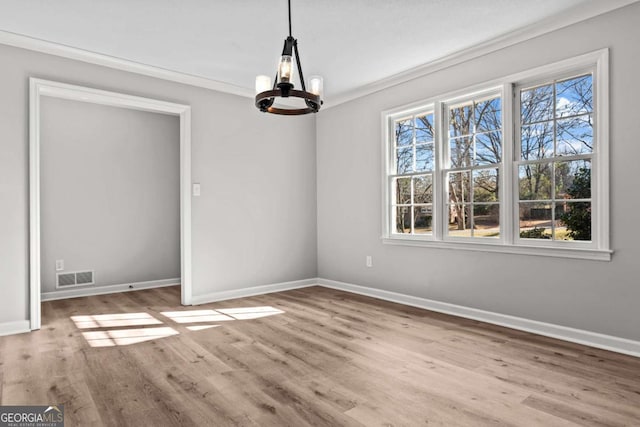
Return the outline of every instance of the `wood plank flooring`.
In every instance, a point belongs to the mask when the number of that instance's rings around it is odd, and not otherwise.
[[[192,307],[181,307],[179,286],[126,293],[44,302],[41,331],[0,338],[0,401],[2,405],[64,403],[66,426],[417,426],[434,425],[457,426],[509,425],[519,426],[640,426],[640,359],[495,326],[320,287],[314,287]]]

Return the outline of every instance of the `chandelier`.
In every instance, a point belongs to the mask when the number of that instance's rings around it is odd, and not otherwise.
[[[284,46],[273,85],[269,76],[263,75],[257,76],[255,86],[256,90],[255,105],[260,111],[274,114],[287,115],[299,115],[318,112],[322,104],[323,79],[319,76],[311,76],[309,80],[310,89],[307,91],[299,56],[297,40],[292,37],[291,24],[291,0],[288,0],[288,13],[289,35],[284,42]],[[297,98],[304,101],[305,107],[299,108],[283,106],[273,107],[276,98]],[[295,90],[292,82],[293,72],[293,61],[294,57],[302,90]]]

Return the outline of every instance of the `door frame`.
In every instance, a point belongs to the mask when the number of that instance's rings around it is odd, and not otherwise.
[[[180,121],[180,226],[181,278],[181,304],[192,305],[191,200],[191,106],[91,88],[30,77],[29,136],[29,180],[30,250],[29,257],[30,279],[30,330],[36,330],[41,328],[41,283],[40,182],[40,149],[41,139],[40,128],[41,98],[45,96],[135,110],[178,116]]]

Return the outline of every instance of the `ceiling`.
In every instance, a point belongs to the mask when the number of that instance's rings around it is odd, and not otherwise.
[[[273,75],[287,30],[287,4],[284,0],[3,0],[0,4],[0,30],[209,79],[252,90],[256,74]],[[560,17],[596,9],[601,14],[604,2],[611,9],[634,0],[420,0],[292,0],[293,36],[298,39],[304,75],[321,74],[325,79],[325,95],[328,100],[341,97],[386,78],[515,31],[542,25]]]

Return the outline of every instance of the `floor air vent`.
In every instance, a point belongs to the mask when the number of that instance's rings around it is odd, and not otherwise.
[[[79,272],[74,272],[56,273],[56,287],[59,288],[90,285],[94,284],[94,271],[77,271]]]

